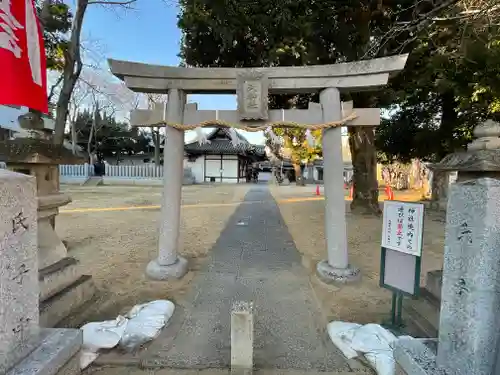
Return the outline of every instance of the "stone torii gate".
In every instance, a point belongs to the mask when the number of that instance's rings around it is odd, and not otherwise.
[[[346,102],[343,107],[340,98],[341,92],[352,92],[377,89],[387,84],[389,77],[403,69],[408,55],[397,55],[391,57],[341,64],[300,67],[246,68],[190,68],[159,66],[133,62],[109,60],[112,73],[123,81],[133,91],[147,93],[168,93],[167,106],[157,106],[152,110],[136,110],[131,113],[132,125],[147,126],[166,126],[166,136],[168,147],[164,147],[164,178],[158,258],[148,264],[146,272],[149,277],[158,280],[182,277],[188,270],[187,260],[178,255],[184,148],[184,130],[191,130],[198,126],[223,125],[249,130],[264,129],[268,126],[280,126],[319,125],[323,130],[322,141],[324,165],[325,225],[327,259],[318,263],[317,270],[319,277],[326,282],[344,283],[359,278],[360,270],[349,263],[348,257],[343,178],[343,164],[341,146],[341,126],[375,126],[380,124],[380,110],[371,108],[352,108],[352,104]],[[224,94],[236,92],[238,99],[238,111],[197,110],[197,104],[186,104],[186,94],[212,93]],[[310,103],[308,110],[268,110],[268,94],[292,94],[320,92],[320,103]]]

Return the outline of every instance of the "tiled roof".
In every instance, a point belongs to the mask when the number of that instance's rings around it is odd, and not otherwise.
[[[242,134],[237,133],[241,143],[234,147],[231,141],[228,129],[222,128],[217,128],[207,135],[207,139],[211,142],[200,145],[198,142],[192,142],[185,145],[184,149],[186,153],[191,154],[234,154],[232,155],[241,154],[253,154],[261,156],[265,156],[265,146],[250,144],[246,138]]]

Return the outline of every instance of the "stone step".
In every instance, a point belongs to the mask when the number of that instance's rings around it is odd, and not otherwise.
[[[67,257],[51,265],[39,270],[40,302],[42,302],[58,293],[73,283],[81,276],[78,270],[78,262],[75,258]]]
[[[347,370],[331,371],[324,372],[312,369],[308,370],[280,369],[254,369],[252,373],[255,375],[362,375],[375,374],[374,371],[368,370],[359,370],[351,371]],[[231,375],[233,374],[230,369],[219,368],[195,369],[161,368],[159,369],[155,369],[154,374],[157,375]],[[143,369],[125,365],[117,365],[112,367],[92,367],[91,370],[92,374],[97,375],[120,375],[124,374],[135,375],[139,375],[150,374]]]
[[[426,276],[426,287],[425,287],[429,293],[435,297],[436,299],[441,300],[442,278],[443,271],[441,268],[440,270],[436,270],[428,272]]]
[[[405,299],[403,303],[403,318],[412,329],[411,333],[417,337],[426,338],[438,338],[440,307],[440,301],[431,294],[426,288],[422,288],[421,293],[419,298],[414,300],[410,299]]]
[[[40,333],[36,348],[32,351],[12,368],[7,373],[7,375],[23,375],[27,374],[36,375],[45,375],[49,374],[56,375],[75,375],[80,374],[80,352],[83,336],[81,330],[73,329],[42,329]]]
[[[65,318],[76,311],[92,298],[96,290],[95,286],[90,275],[83,275],[65,288],[44,301],[40,305],[40,326],[45,327],[54,327]]]

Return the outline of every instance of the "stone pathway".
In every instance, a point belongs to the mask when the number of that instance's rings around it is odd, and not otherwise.
[[[185,304],[176,310],[171,323],[141,356],[142,367],[165,367],[181,369],[226,368],[230,367],[230,311],[233,300],[255,301],[254,322],[254,363],[256,368],[287,369],[328,372],[349,371],[350,367],[346,360],[329,340],[326,333],[326,328],[309,284],[307,273],[301,264],[301,258],[285,225],[278,208],[267,187],[258,185],[245,196],[245,201],[263,202],[252,204],[242,204],[233,215],[212,250],[210,258],[195,277]]]

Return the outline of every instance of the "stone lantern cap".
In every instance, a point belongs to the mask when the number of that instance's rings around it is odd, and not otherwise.
[[[6,141],[0,142],[0,160],[3,160],[8,163],[49,164],[81,164],[85,163],[85,159],[72,154],[71,150],[68,149],[61,145],[55,145],[48,140],[29,138],[16,138]]]
[[[442,171],[483,172],[496,172],[500,171],[500,124],[492,120],[488,120],[474,128],[473,134],[477,138],[467,146],[467,150],[453,153],[446,156],[438,163],[432,165],[431,169]]]

